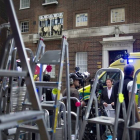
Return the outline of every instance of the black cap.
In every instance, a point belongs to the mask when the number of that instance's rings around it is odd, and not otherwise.
[[[80,78],[74,73],[70,73],[69,78],[72,78],[74,80],[80,80],[82,78]]]

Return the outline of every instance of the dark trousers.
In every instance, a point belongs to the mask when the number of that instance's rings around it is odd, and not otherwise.
[[[124,127],[124,123],[122,122],[118,124],[117,138],[117,140],[122,140],[123,133]],[[132,140],[132,131],[129,131],[129,134],[130,140]]]

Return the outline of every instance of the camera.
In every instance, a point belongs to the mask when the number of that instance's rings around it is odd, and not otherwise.
[[[84,82],[85,84],[86,80],[90,75],[90,73],[88,72],[80,73],[79,70],[80,72],[80,68],[79,67],[75,67],[75,72],[76,70],[75,74],[80,78],[79,82],[82,87],[84,87]]]

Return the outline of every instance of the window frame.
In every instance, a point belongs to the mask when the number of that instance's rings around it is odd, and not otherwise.
[[[119,22],[124,23],[125,23],[126,18],[125,17],[125,8],[121,7],[123,8],[115,8],[111,9],[110,13],[111,11],[111,15],[110,20],[111,18],[110,22],[113,23],[121,23]],[[121,21],[113,22],[112,17],[112,10],[117,10],[118,9],[124,9],[124,21]]]
[[[30,8],[30,0],[29,1],[29,6],[27,7],[22,8],[22,6],[21,8],[22,2],[24,0],[20,0],[20,9],[19,10],[27,9]]]
[[[127,24],[128,22],[128,17],[127,19],[128,15],[128,5],[126,4],[122,4],[124,5],[120,5],[110,6],[108,8],[108,25],[114,25]],[[119,22],[111,23],[111,10],[114,9],[119,9],[120,8],[124,8],[125,10],[125,22]]]
[[[78,58],[78,53],[85,53],[87,58],[86,64],[84,64],[82,65],[86,65],[86,71],[79,71],[82,73],[87,71],[88,69],[88,53],[86,52],[76,52],[76,53],[75,66],[80,68],[80,66],[77,66],[80,64],[77,64],[77,58],[78,60],[77,56]]]
[[[23,33],[29,33],[29,30],[30,24],[29,20],[24,20],[26,21],[20,21],[20,25],[21,33],[25,34]],[[24,22],[28,22],[28,31],[26,32],[22,32],[22,23],[26,23]]]
[[[43,15],[40,15],[38,18],[38,34],[40,34],[40,28],[41,30],[40,22],[43,22],[41,21],[46,22],[48,19],[49,21],[49,22],[48,26],[44,26],[49,28],[46,28],[51,31],[47,31],[51,33],[52,32],[51,27],[52,27],[51,24],[52,26],[52,21],[53,19],[54,21],[53,22],[53,23],[56,22],[54,19],[58,18],[59,18],[60,22],[58,22],[57,20],[57,25],[59,25],[59,27],[62,27],[62,31],[60,35],[51,35],[51,34],[47,36],[43,36],[41,37],[48,38],[58,38],[56,37],[60,38],[62,36],[64,28],[64,12],[58,12],[60,13],[55,13]],[[54,18],[52,19],[52,17],[53,15]],[[56,23],[55,24],[56,26]]]
[[[75,27],[87,27],[88,25],[88,23],[89,17],[87,12],[83,13],[77,13],[75,16]],[[85,25],[77,26],[77,15],[79,15],[79,16],[83,14],[87,14],[87,25]]]
[[[77,29],[82,28],[86,28],[90,26],[90,10],[88,9],[86,10],[82,10],[73,12],[73,28]],[[81,13],[86,13],[88,16],[87,26],[78,26],[77,28],[76,23],[76,15],[79,14],[83,14]]]

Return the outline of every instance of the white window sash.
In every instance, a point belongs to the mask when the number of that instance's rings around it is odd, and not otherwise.
[[[80,68],[80,72],[82,72],[82,73],[86,71],[87,71],[87,52],[77,52],[76,55],[76,67],[79,67]]]
[[[111,9],[111,23],[114,23],[125,22],[125,8],[118,8],[114,9]],[[117,14],[115,13],[117,12]],[[116,12],[115,11],[116,9]],[[118,12],[118,10],[119,10],[119,11]],[[114,12],[113,13],[113,11],[114,11]]]
[[[76,14],[76,18],[75,16],[76,20],[76,27],[85,26],[89,25],[88,24],[88,13],[79,13],[81,14]],[[84,14],[84,18],[83,16]],[[78,21],[77,19],[78,17]]]
[[[30,0],[29,1],[29,2],[28,6],[26,6],[22,7],[22,4],[24,0],[20,0],[20,9],[25,9],[30,8]]]
[[[41,27],[40,25],[40,21],[43,22],[41,21],[45,21],[49,19],[50,21],[49,25],[45,26],[44,25],[46,32],[50,32],[51,34],[52,29],[51,28],[52,24],[53,26],[56,30],[59,30],[62,24],[63,25],[64,25],[63,14],[64,13],[53,13],[55,14],[51,14],[39,16],[39,29],[38,31],[40,34],[41,30],[42,25]],[[49,35],[45,37],[51,37],[56,35],[52,34],[54,35],[49,34],[51,35],[46,34]],[[57,18],[59,18],[59,23],[57,19]],[[56,36],[58,36],[57,34]]]
[[[24,33],[29,32],[29,22],[30,21],[24,21],[20,23],[21,32]],[[22,25],[25,23],[28,23],[27,25],[28,25],[28,26],[26,26]],[[27,31],[24,30],[26,29]],[[26,27],[27,28],[25,28],[25,27]]]

